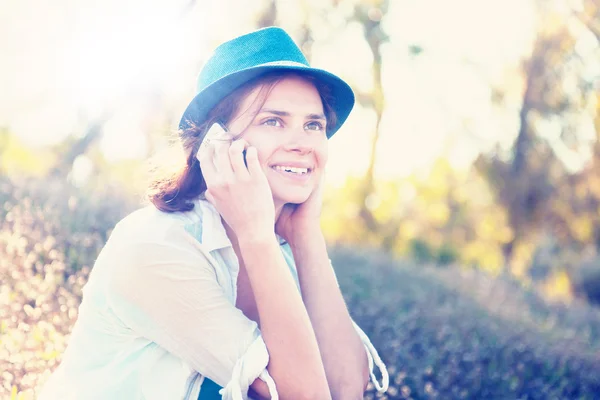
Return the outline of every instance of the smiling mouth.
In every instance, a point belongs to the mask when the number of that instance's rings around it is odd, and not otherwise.
[[[293,167],[276,165],[271,167],[273,169],[279,172],[291,174],[300,176],[309,174],[312,170],[311,168]]]

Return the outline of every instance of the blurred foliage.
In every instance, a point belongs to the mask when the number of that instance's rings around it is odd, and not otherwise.
[[[598,175],[600,158],[600,34],[600,3],[586,0],[580,8],[560,2],[535,2],[537,25],[530,52],[505,81],[490,83],[496,107],[506,113],[517,103],[518,129],[515,140],[509,150],[498,146],[490,152],[484,153],[466,170],[454,170],[443,156],[425,173],[391,181],[375,180],[373,173],[377,155],[372,151],[369,167],[363,177],[348,179],[344,187],[330,192],[326,202],[324,229],[332,240],[339,243],[365,244],[401,255],[411,255],[420,262],[442,265],[455,262],[464,266],[474,266],[495,274],[508,270],[524,282],[539,284],[551,298],[566,300],[586,292],[589,285],[581,285],[574,294],[572,282],[582,262],[597,254],[600,243],[600,179]],[[378,48],[388,39],[378,21],[385,18],[388,2],[356,4],[357,10],[367,10],[369,4],[382,13],[374,22],[357,11],[355,18],[364,26],[364,34],[374,56],[372,93],[358,93],[359,102],[374,109],[376,116],[372,149],[377,145],[380,119],[386,105],[380,87]],[[574,165],[572,160],[591,153],[589,161],[581,166]],[[589,120],[594,122],[595,137],[589,138]],[[418,55],[428,49],[419,47]],[[371,8],[365,15],[373,15]]]
[[[105,186],[103,191],[92,191],[88,188],[78,188],[56,179],[22,179],[16,184],[0,174],[0,367],[1,375],[0,398],[5,398],[16,386],[19,391],[32,391],[41,376],[46,377],[59,360],[64,349],[81,300],[82,289],[95,260],[116,222],[136,206],[132,200],[122,195],[123,190],[114,190],[109,186]]]
[[[49,167],[55,160],[55,155],[42,148],[35,149],[24,143],[17,137],[11,134],[8,129],[0,127],[0,173],[10,174],[14,176],[17,175],[35,176],[40,177],[44,176],[48,173]]]
[[[373,192],[367,200],[367,205],[379,228],[375,232],[364,229],[359,217],[360,207],[356,206],[360,188],[360,181],[348,180],[345,186],[337,190],[330,190],[324,200],[323,225],[327,237],[334,242],[362,244],[375,248],[381,248],[399,255],[411,255],[421,262],[440,264],[458,263],[465,266],[479,267],[493,273],[499,273],[503,266],[502,245],[511,239],[512,233],[503,210],[494,201],[484,179],[474,170],[465,173],[455,172],[445,160],[439,160],[425,176],[414,175],[405,180],[377,181]]]
[[[597,306],[600,306],[600,258],[595,258],[586,262],[577,268],[573,274],[572,280],[573,282],[573,290],[591,303]]]
[[[582,302],[575,302],[570,305],[547,303],[534,288],[526,288],[508,274],[501,274],[495,278],[481,271],[450,265],[442,269],[397,260],[379,252],[350,249],[346,246],[331,246],[330,255],[351,314],[370,337],[389,369],[392,384],[386,396],[376,395],[371,386],[365,398],[408,399],[441,398],[471,399],[492,398],[518,398],[541,399],[555,398],[592,399],[600,389],[600,378],[597,373],[600,363],[600,310]],[[120,196],[111,188],[75,188],[71,184],[57,180],[29,180],[16,183],[3,176],[0,180],[0,351],[0,398],[34,398],[35,392],[61,360],[81,300],[82,290],[97,255],[117,221],[139,205]]]
[[[582,170],[571,171],[564,159],[565,149],[580,152],[587,146],[584,132],[586,120],[590,115],[584,111],[595,108],[596,126],[600,115],[597,111],[599,94],[597,83],[600,71],[590,74],[587,64],[598,60],[598,38],[592,52],[582,51],[585,41],[595,41],[588,36],[591,28],[580,20],[562,18],[562,12],[554,5],[539,2],[539,29],[528,59],[523,60],[522,70],[523,90],[520,110],[518,135],[508,156],[499,151],[489,154],[482,154],[475,164],[478,169],[488,180],[497,202],[506,210],[513,237],[503,247],[503,255],[506,262],[511,264],[514,272],[521,276],[534,250],[541,233],[547,230],[553,231],[562,246],[569,247],[593,243],[594,220],[598,217],[589,218],[588,211],[597,215],[599,208],[594,206],[595,198],[585,185],[595,182],[588,171],[596,166],[598,154],[595,150],[591,162]],[[572,213],[573,207],[580,206],[582,201],[586,203],[584,207],[587,211]],[[549,125],[559,131],[559,136],[548,135]],[[599,6],[590,3],[595,9],[588,9],[587,13],[596,13]],[[586,184],[580,185],[583,176]]]

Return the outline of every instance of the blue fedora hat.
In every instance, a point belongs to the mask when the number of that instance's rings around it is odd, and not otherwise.
[[[218,46],[203,68],[198,79],[196,94],[182,116],[179,127],[183,129],[189,128],[193,124],[201,124],[205,119],[210,111],[225,97],[237,88],[250,80],[270,71],[295,71],[309,74],[325,84],[330,88],[333,101],[332,107],[336,114],[337,124],[328,133],[328,137],[332,136],[346,120],[352,109],[355,101],[353,92],[349,85],[337,76],[324,70],[311,67],[301,51],[291,38],[283,29],[276,27],[268,27],[237,37]]]

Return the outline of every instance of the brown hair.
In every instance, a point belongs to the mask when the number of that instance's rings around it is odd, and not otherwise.
[[[256,87],[261,86],[261,91],[256,100],[262,103],[258,110],[262,107],[272,89],[283,79],[290,76],[297,76],[313,84],[319,92],[327,122],[327,134],[333,129],[337,122],[335,113],[333,109],[333,99],[329,88],[313,76],[296,72],[284,72],[270,72],[253,79],[236,89],[217,104],[209,113],[205,121],[199,124],[178,132],[178,139],[171,146],[178,146],[178,154],[173,158],[178,164],[171,169],[165,164],[160,162],[151,168],[152,179],[147,189],[147,198],[158,209],[164,212],[182,212],[192,210],[194,206],[192,201],[206,190],[206,184],[196,154],[208,130],[216,121],[227,125],[238,112],[241,100]],[[171,147],[169,152],[173,153],[175,149]],[[186,164],[181,165],[184,159]]]

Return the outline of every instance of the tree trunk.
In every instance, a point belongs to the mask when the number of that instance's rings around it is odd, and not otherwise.
[[[367,198],[374,193],[375,187],[375,170],[377,154],[377,145],[380,138],[380,126],[385,105],[385,100],[383,90],[381,69],[382,60],[380,47],[387,39],[381,28],[381,21],[372,19],[369,14],[371,10],[367,7],[358,5],[355,11],[355,18],[359,20],[363,25],[365,37],[373,56],[372,77],[373,75],[373,89],[370,95],[370,102],[376,114],[376,121],[370,146],[369,164],[363,181],[359,199],[360,205],[360,215],[370,232],[386,235],[380,231],[382,227],[376,219],[367,205]],[[382,8],[387,9],[387,2],[383,2]],[[384,236],[383,242],[390,245],[390,240],[386,240]]]
[[[257,23],[260,28],[268,27],[270,26],[274,26],[277,19],[277,9],[276,0],[271,0],[259,18]]]

